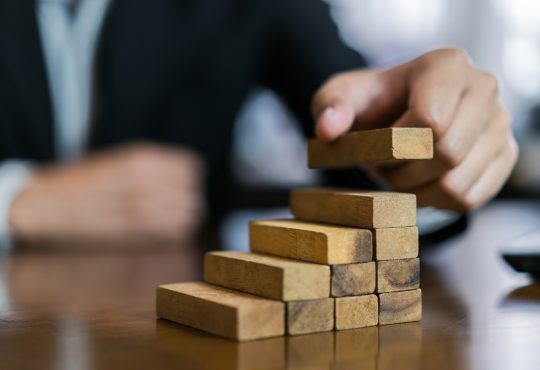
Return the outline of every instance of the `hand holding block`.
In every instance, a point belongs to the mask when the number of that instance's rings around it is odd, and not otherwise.
[[[351,167],[374,162],[394,162],[408,160],[433,159],[433,136],[431,128],[384,128],[380,129],[352,132],[344,135],[331,142],[325,142],[318,139],[309,139],[308,144],[308,167],[313,168]]]
[[[360,229],[311,223],[294,220],[270,220],[266,221],[254,221],[250,223],[250,247],[252,251],[327,265],[363,262],[371,261],[373,252],[371,231],[364,229]]]
[[[159,317],[225,337],[242,341],[275,336],[284,335],[285,329],[285,305],[281,302],[274,301],[243,293],[233,291],[201,282],[182,283],[162,285],[158,287],[156,299],[156,310]]]
[[[421,319],[422,311],[421,292],[420,288],[415,290],[405,291],[385,293],[379,295],[379,324],[382,325],[418,321]]]
[[[335,298],[335,311],[336,329],[339,330],[350,329],[377,325],[378,321],[378,300],[376,295],[372,294],[367,295],[339,298]]]
[[[332,266],[332,276],[331,295],[334,297],[355,296],[374,293],[376,286],[376,270],[375,262],[368,262],[366,263],[339,265]]]
[[[287,334],[292,335],[313,333],[331,331],[334,326],[334,300],[330,298],[324,299],[287,302],[286,306],[287,314]]]
[[[304,220],[329,223],[339,225],[351,226],[363,228],[383,228],[413,226],[416,224],[416,196],[412,194],[391,192],[359,191],[318,188],[305,188],[303,189],[296,189],[291,192],[290,204],[292,213],[298,218]]]
[[[375,256],[375,260],[391,260],[400,259],[415,258],[418,256],[419,248],[419,242],[418,227],[398,227],[396,228],[383,228],[373,230]]]
[[[400,291],[411,290],[419,288],[420,276],[420,262],[418,258],[412,259],[377,261],[377,293]]]
[[[254,294],[260,296],[283,301],[305,300],[325,298],[329,297],[330,289],[330,266],[321,265],[278,257],[240,252],[210,252],[205,255],[204,268],[204,275],[205,281],[228,288]]]

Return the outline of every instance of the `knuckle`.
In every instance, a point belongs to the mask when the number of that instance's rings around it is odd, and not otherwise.
[[[499,86],[499,82],[495,75],[491,73],[483,71],[478,72],[480,73],[484,81],[487,91],[488,91],[494,96],[498,96],[500,88]]]
[[[442,178],[439,182],[439,187],[442,193],[448,198],[454,201],[461,199],[463,190],[462,187],[461,182],[457,181],[456,177],[451,174],[448,174]]]
[[[452,175],[448,175],[439,181],[439,188],[441,192],[453,206],[456,211],[463,212],[467,212],[473,209],[476,205],[473,200],[468,197],[465,193],[465,189],[462,182],[458,179]]]
[[[423,55],[420,59],[420,66],[426,67],[443,60],[452,64],[465,66],[470,64],[469,57],[465,51],[461,49],[457,48],[445,48],[443,49],[438,49],[427,53]]]
[[[476,200],[469,196],[465,196],[455,204],[457,204],[457,210],[465,213],[473,210],[478,207],[479,204]]]
[[[469,65],[469,60],[470,60],[468,55],[463,49],[457,48],[448,48],[441,51],[443,51],[446,58],[454,64],[461,65]]]
[[[150,172],[154,170],[158,164],[158,154],[156,148],[149,146],[137,146],[136,148],[132,148],[127,154],[127,167],[131,176],[137,178],[141,177],[146,178]]]
[[[452,169],[458,166],[463,161],[464,157],[464,152],[458,148],[452,145],[446,140],[440,140],[436,145],[436,154],[439,160],[446,170]]]
[[[513,121],[512,117],[509,112],[505,109],[501,107],[499,114],[501,125],[502,127],[506,129],[510,129],[512,127]]]
[[[444,129],[447,125],[447,121],[431,109],[427,107],[416,105],[408,107],[409,109],[418,122],[417,123],[422,126],[430,128],[433,130],[433,134],[435,138],[441,137],[444,133]]]
[[[512,158],[512,166],[517,162],[519,155],[519,146],[516,140],[513,135],[511,135],[509,140],[510,154]]]

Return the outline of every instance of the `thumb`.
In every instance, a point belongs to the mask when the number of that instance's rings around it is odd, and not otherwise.
[[[387,126],[398,117],[403,110],[404,101],[402,92],[405,86],[405,80],[400,69],[385,71],[367,69],[365,70],[349,72],[340,74],[326,82],[315,95],[312,102],[312,113],[316,123],[316,134],[318,138],[327,141],[333,140],[351,130],[369,129]]]

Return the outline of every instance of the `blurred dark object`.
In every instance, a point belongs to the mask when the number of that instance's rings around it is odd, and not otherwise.
[[[505,261],[517,271],[530,274],[535,280],[540,280],[540,229],[537,229],[530,231],[515,239],[502,249],[501,253]]]
[[[462,233],[467,229],[468,225],[469,216],[465,214],[466,215],[460,215],[455,218],[450,222],[440,228],[424,233],[421,232],[419,237],[421,248],[420,253],[427,248],[431,248],[442,242],[458,235]]]
[[[505,261],[517,271],[520,272],[528,273],[536,280],[540,280],[540,245],[537,252],[527,251],[508,251],[503,253],[503,257]]]

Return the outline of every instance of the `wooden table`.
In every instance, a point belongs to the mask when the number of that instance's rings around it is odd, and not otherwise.
[[[211,336],[182,326],[156,319],[154,312],[154,289],[158,284],[200,278],[200,254],[191,250],[158,250],[150,252],[47,252],[29,251],[0,256],[0,271],[4,284],[0,284],[0,368],[5,369],[225,369],[469,369],[540,369],[540,286],[531,284],[527,278],[513,273],[498,257],[497,249],[513,238],[540,225],[540,202],[496,202],[476,214],[468,231],[423,255],[422,285],[424,293],[424,317],[423,322],[293,337],[283,337],[240,344]]]

